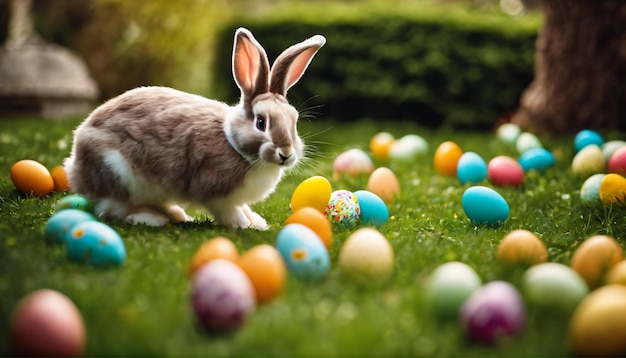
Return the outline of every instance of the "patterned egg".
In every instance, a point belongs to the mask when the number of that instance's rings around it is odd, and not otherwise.
[[[341,153],[336,158],[333,165],[334,172],[333,176],[335,180],[339,180],[343,175],[347,175],[351,177],[355,177],[361,174],[369,174],[374,170],[374,166],[369,156],[363,150],[354,148]]]
[[[618,285],[608,285],[591,292],[578,306],[571,318],[569,328],[569,342],[574,355],[589,356],[626,356],[626,286]]]
[[[580,301],[588,294],[589,289],[584,279],[568,266],[559,263],[551,262],[547,262],[533,266],[524,272],[522,280],[522,289],[525,297],[529,305],[544,309],[561,314],[565,316],[570,315]]]
[[[439,318],[448,319],[457,319],[460,306],[472,293],[482,285],[482,281],[476,272],[468,265],[462,262],[454,261],[440,265],[432,272],[425,286],[426,298],[429,306]]]
[[[188,266],[187,272],[187,276],[190,277],[205,264],[215,259],[222,259],[233,262],[237,261],[239,257],[239,253],[237,248],[232,241],[224,237],[215,237],[203,243],[193,256]]]
[[[534,170],[541,172],[555,165],[555,158],[553,154],[547,150],[543,148],[535,148],[526,151],[519,157],[518,161],[522,167],[525,172],[528,172]]]
[[[425,139],[420,136],[413,134],[408,134],[392,143],[388,152],[389,159],[395,162],[410,162],[423,155],[428,154],[429,146]]]
[[[604,284],[615,284],[626,285],[626,260],[622,260],[613,266],[607,273],[604,280]]]
[[[473,224],[495,226],[501,226],[508,217],[510,211],[507,201],[497,192],[490,188],[482,186],[474,186],[465,190],[462,197],[462,206],[465,213]]]
[[[96,219],[91,213],[76,209],[66,209],[56,213],[50,217],[46,224],[45,231],[45,236],[48,241],[54,243],[65,243],[65,241],[68,237],[68,232],[77,224],[86,221],[96,221]]]
[[[387,132],[380,132],[373,136],[369,143],[370,149],[374,157],[379,160],[387,160],[390,146],[394,143],[395,139],[393,135]]]
[[[380,227],[388,221],[389,217],[389,213],[386,205],[384,201],[374,193],[364,190],[360,190],[353,193],[357,197],[360,209],[360,218],[363,223],[367,225],[372,225]]]
[[[618,242],[613,238],[605,235],[597,235],[589,238],[582,243],[576,250],[572,256],[570,264],[571,268],[584,278],[590,288],[595,288],[601,284],[607,272],[611,268],[624,258],[624,254],[622,249]]]
[[[452,176],[456,176],[458,162],[463,153],[460,147],[455,143],[451,141],[445,141],[438,147],[434,155],[434,165],[435,169],[439,174]]]
[[[33,160],[22,160],[17,162],[11,167],[10,172],[11,179],[16,189],[25,194],[29,194],[39,197],[50,194],[54,188],[54,182],[50,173],[46,167],[40,163]]]
[[[572,173],[581,177],[587,177],[591,175],[604,172],[606,166],[600,147],[594,144],[590,144],[581,149],[575,156],[572,161],[571,166]]]
[[[256,302],[259,304],[264,304],[269,302],[275,298],[281,293],[285,283],[287,274],[286,268],[280,253],[273,247],[266,244],[262,244],[254,247],[245,252],[237,261],[237,265],[246,273],[252,284],[255,290]]]
[[[332,228],[328,218],[317,210],[310,207],[303,207],[295,212],[286,220],[285,224],[299,223],[308,227],[316,233],[325,245],[327,249],[331,249],[333,238]]]
[[[292,195],[290,205],[292,212],[294,212],[303,207],[312,207],[318,210],[322,213],[324,213],[332,192],[330,181],[324,177],[320,176],[314,176],[305,180],[297,186]]]
[[[604,176],[600,184],[600,199],[605,206],[616,205],[622,207],[626,201],[626,178],[618,174],[611,173]]]
[[[607,162],[608,163],[611,157],[615,152],[618,148],[626,147],[626,141],[617,140],[614,140],[606,142],[601,146],[603,155],[605,162]]]
[[[332,192],[325,211],[325,216],[328,217],[332,224],[337,224],[344,228],[353,228],[358,224],[360,215],[360,208],[357,196],[347,190],[339,190]]]
[[[501,186],[507,186],[518,187],[523,184],[524,176],[524,171],[518,161],[506,156],[498,156],[490,160],[487,169],[489,179],[494,185]]]
[[[351,279],[361,284],[376,284],[386,280],[393,271],[394,259],[394,253],[392,248],[385,236],[374,228],[361,228],[350,235],[343,244],[340,250],[338,262],[341,272]]]
[[[79,262],[89,264],[97,267],[118,266],[122,266],[126,258],[126,251],[124,243],[119,234],[113,229],[107,225],[100,222],[92,221],[85,221],[75,225],[67,234],[65,240],[69,258]]]
[[[598,133],[592,130],[582,130],[578,132],[574,139],[574,144],[576,151],[580,151],[585,147],[589,145],[595,145],[599,147],[604,143],[603,137]]]
[[[582,202],[589,205],[600,205],[602,202],[600,196],[600,189],[601,183],[605,176],[605,174],[594,174],[585,180],[581,188],[580,193],[580,197]]]
[[[62,198],[55,204],[54,208],[56,212],[66,209],[76,209],[89,212],[93,212],[93,206],[89,199],[81,195],[76,194],[72,194],[66,196]]]
[[[608,161],[607,166],[608,171],[612,173],[616,173],[622,175],[626,175],[626,147],[622,147],[617,149],[610,157]]]
[[[502,142],[513,145],[515,144],[518,138],[521,133],[520,127],[515,124],[511,123],[506,123],[499,126],[496,133],[497,136]]]
[[[287,267],[288,272],[298,279],[306,281],[312,281],[319,280],[325,277],[329,270],[330,261],[328,251],[319,237],[311,229],[301,224],[295,223],[284,226],[278,234],[276,242],[276,248],[280,253]]]
[[[518,137],[516,141],[516,148],[519,154],[522,154],[532,149],[537,149],[543,147],[541,142],[535,134],[528,132],[522,132]]]
[[[400,184],[395,174],[389,168],[381,167],[375,170],[370,176],[368,182],[367,189],[381,198],[385,203],[390,204],[393,202],[394,198],[400,194]]]
[[[193,277],[191,284],[191,291],[190,300],[195,315],[204,328],[212,332],[232,331],[242,327],[247,318],[253,311],[255,307],[255,295],[254,288],[247,275],[235,264],[229,261],[221,259],[215,259],[201,267]]]
[[[498,261],[511,265],[515,265],[530,266],[541,263],[546,262],[548,258],[548,251],[544,242],[531,232],[527,230],[518,229],[510,232],[505,236],[499,244],[496,255]]]
[[[71,189],[69,185],[69,181],[67,175],[63,166],[57,166],[52,169],[51,173],[51,177],[53,178],[54,187],[54,191],[61,193],[64,192],[71,192]]]
[[[515,286],[503,281],[494,281],[484,285],[472,293],[462,305],[460,311],[460,321],[468,337],[473,340],[488,344],[496,344],[501,339],[514,336],[520,334],[526,326],[526,310],[523,301]]]
[[[486,179],[487,175],[487,165],[483,158],[476,153],[472,152],[465,152],[460,158],[457,165],[457,176],[462,184],[471,183],[478,183]]]

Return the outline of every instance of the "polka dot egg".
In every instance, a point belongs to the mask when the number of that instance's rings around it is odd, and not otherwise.
[[[345,228],[354,228],[358,223],[360,215],[360,208],[357,196],[347,190],[338,190],[331,193],[331,196],[325,211],[325,214],[333,224],[337,224]]]

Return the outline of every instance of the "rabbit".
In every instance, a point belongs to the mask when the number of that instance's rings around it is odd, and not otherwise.
[[[170,88],[153,86],[132,89],[100,105],[75,129],[70,156],[63,161],[72,192],[86,196],[93,202],[95,214],[100,218],[150,226],[161,226],[177,222],[194,221],[179,204],[197,205],[211,213],[216,224],[234,228],[269,229],[266,220],[250,208],[251,204],[262,201],[274,191],[286,170],[295,166],[303,155],[304,144],[297,132],[298,111],[285,99],[287,92],[301,77],[316,53],[327,42],[324,36],[316,35],[285,50],[270,68],[266,52],[248,29],[240,28],[235,31],[232,59],[233,77],[241,92],[240,102],[234,106]]]

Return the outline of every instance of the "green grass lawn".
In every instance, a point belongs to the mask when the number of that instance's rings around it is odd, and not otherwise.
[[[529,322],[524,334],[491,347],[467,342],[457,322],[440,322],[429,311],[423,296],[423,284],[432,270],[446,261],[460,260],[474,267],[484,281],[503,280],[518,284],[521,271],[506,269],[494,259],[497,244],[506,233],[519,228],[531,230],[547,243],[551,261],[568,264],[572,253],[580,242],[595,233],[615,236],[626,249],[626,224],[624,210],[585,207],[578,198],[582,179],[570,176],[569,166],[573,153],[573,138],[546,139],[543,144],[557,156],[557,165],[543,174],[532,173],[526,176],[523,189],[496,188],[508,201],[511,211],[509,218],[500,228],[476,227],[470,224],[461,207],[461,196],[466,187],[455,178],[436,175],[432,163],[432,155],[439,144],[446,140],[456,141],[464,151],[475,151],[487,160],[501,154],[518,157],[514,149],[498,141],[493,133],[473,133],[425,129],[409,123],[363,121],[347,124],[320,120],[302,121],[299,132],[312,144],[307,163],[285,178],[273,196],[254,207],[273,226],[268,232],[214,227],[202,213],[196,213],[197,222],[158,228],[112,224],[124,239],[128,256],[123,268],[98,269],[68,261],[64,247],[46,244],[43,235],[45,225],[60,194],[39,199],[23,197],[15,191],[9,175],[9,166],[21,159],[34,159],[51,168],[69,154],[72,130],[80,121],[74,120],[59,122],[16,118],[0,120],[0,327],[0,355],[9,355],[8,328],[12,308],[23,295],[40,288],[53,288],[66,294],[76,303],[84,318],[88,335],[85,355],[228,356],[504,356],[564,356],[569,354],[566,339],[569,318],[528,307]],[[341,277],[336,266],[340,245],[352,231],[336,230],[331,253],[331,270],[325,281],[305,284],[290,277],[282,296],[265,306],[258,307],[243,328],[236,332],[222,335],[206,334],[196,322],[188,300],[189,288],[185,273],[189,260],[203,242],[215,236],[229,237],[242,251],[261,243],[274,244],[277,233],[288,216],[291,193],[301,181],[315,174],[332,178],[332,161],[342,151],[355,147],[367,150],[370,137],[380,131],[389,131],[397,137],[410,133],[422,135],[430,144],[431,154],[409,165],[375,164],[390,166],[400,179],[402,190],[400,197],[389,209],[392,219],[380,229],[389,240],[395,252],[395,269],[392,278],[380,287],[362,287]],[[332,182],[334,189],[357,190],[366,187],[367,177]]]

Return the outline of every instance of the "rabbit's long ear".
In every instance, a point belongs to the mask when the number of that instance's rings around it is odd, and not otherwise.
[[[289,89],[299,80],[308,66],[314,56],[320,48],[326,43],[326,38],[320,35],[316,35],[287,49],[277,58],[272,67],[270,78],[270,92],[285,95]]]
[[[269,62],[265,51],[253,36],[251,32],[244,28],[239,28],[235,34],[232,60],[233,74],[235,80],[242,93],[242,101],[246,107],[251,106],[251,102],[253,98],[260,94],[268,92],[269,86]]]

